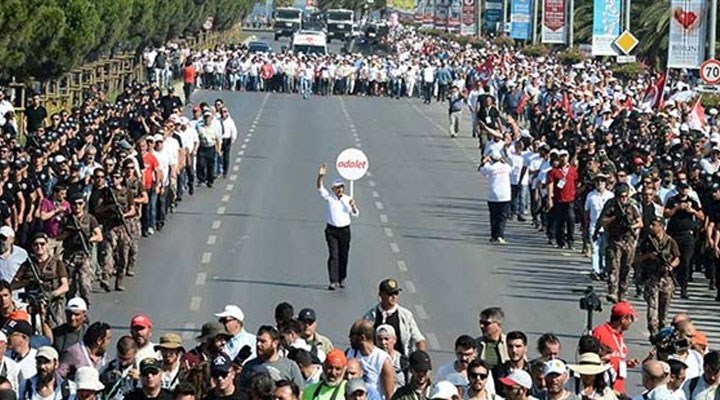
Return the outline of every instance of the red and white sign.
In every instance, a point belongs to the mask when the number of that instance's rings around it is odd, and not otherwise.
[[[542,29],[541,34],[543,43],[566,43],[567,35],[567,5],[565,0],[544,0],[543,4],[542,25]]]
[[[700,68],[700,77],[705,84],[711,85],[715,85],[720,83],[720,61],[716,59],[709,59],[702,64]]]
[[[367,157],[361,150],[353,148],[349,148],[341,152],[336,161],[336,168],[339,174],[345,179],[352,181],[361,179],[368,171],[369,165]]]

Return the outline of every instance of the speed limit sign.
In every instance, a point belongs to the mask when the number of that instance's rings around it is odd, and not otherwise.
[[[709,59],[702,64],[700,68],[700,77],[704,83],[710,85],[714,85],[720,83],[720,62],[716,59]]]

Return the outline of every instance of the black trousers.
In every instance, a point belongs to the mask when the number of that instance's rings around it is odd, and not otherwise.
[[[488,201],[488,206],[490,214],[491,235],[491,239],[504,238],[505,227],[509,215],[510,207],[510,201],[502,202],[494,202]]]
[[[677,243],[680,253],[680,264],[674,269],[678,283],[683,291],[687,289],[689,278],[692,273],[692,264],[695,248],[695,238],[692,231],[686,231],[682,232],[677,232],[670,235]]]
[[[200,147],[198,150],[197,158],[196,162],[197,176],[199,182],[205,182],[209,184],[213,184],[215,177],[214,175],[216,150],[214,146],[209,146],[205,147]]]
[[[574,232],[575,222],[574,203],[572,202],[559,202],[554,204],[553,211],[555,214],[555,237],[558,245],[572,244],[574,240]]]
[[[328,247],[329,254],[327,264],[328,272],[330,283],[341,283],[347,278],[347,267],[351,236],[350,226],[340,228],[327,224],[325,230],[325,236]]]
[[[230,156],[231,156],[230,152],[232,141],[231,137],[226,139],[222,139],[221,149],[222,153],[223,176],[227,176],[229,171]]]

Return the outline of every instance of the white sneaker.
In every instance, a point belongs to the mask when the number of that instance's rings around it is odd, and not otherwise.
[[[508,242],[502,237],[501,237],[497,239],[497,243],[500,244],[505,244]]]

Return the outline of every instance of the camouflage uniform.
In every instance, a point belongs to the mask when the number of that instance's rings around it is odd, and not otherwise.
[[[598,219],[615,216],[615,220],[605,227],[608,240],[606,255],[606,263],[609,276],[608,283],[608,301],[623,301],[626,297],[629,281],[629,272],[634,260],[636,241],[635,232],[628,226],[626,221],[635,221],[641,217],[635,205],[630,202],[624,206],[620,204],[616,197],[607,201]],[[626,210],[623,218],[622,209]]]
[[[101,203],[97,210],[101,216],[106,235],[104,236],[103,269],[110,275],[115,276],[115,290],[124,290],[122,284],[129,256],[130,244],[131,240],[128,234],[129,225],[127,231],[123,223],[123,215],[129,211],[130,207],[128,190],[125,188],[107,187],[103,189]]]
[[[33,256],[32,261],[37,266],[40,277],[43,282],[41,286],[42,291],[49,294],[54,290],[60,287],[62,278],[69,278],[67,270],[64,263],[58,258],[51,255],[43,262],[39,261]],[[49,299],[48,313],[46,316],[45,321],[52,329],[64,323],[65,323],[65,295],[60,296]],[[18,272],[15,279],[18,281],[20,286],[24,287],[36,281],[31,269],[25,264]]]
[[[141,220],[140,215],[141,205],[136,203],[136,209],[137,215],[126,219],[127,224],[130,235],[129,236],[130,241],[127,262],[127,268],[126,272],[127,276],[134,276],[138,253],[138,246],[141,235]],[[135,178],[127,179],[127,186],[130,199],[141,197],[144,190],[139,179]]]
[[[70,288],[68,294],[69,298],[79,295],[90,305],[90,294],[92,289],[93,275],[93,270],[91,264],[91,258],[90,248],[85,249],[82,243],[78,230],[77,225],[79,225],[86,245],[91,246],[89,240],[93,232],[99,225],[95,217],[85,212],[82,217],[77,218],[73,215],[69,215],[65,218],[61,227],[61,231],[68,232],[68,236],[63,240],[63,249],[64,261],[68,269],[70,282]]]
[[[658,239],[648,236],[638,245],[637,251],[639,256],[647,255],[653,255],[645,260],[642,264],[644,289],[644,298],[647,303],[647,324],[651,336],[655,336],[665,324],[674,290],[674,285],[671,274],[663,260],[671,261],[680,255],[677,243],[668,234],[664,234],[662,239]],[[660,252],[660,256],[652,254]]]

